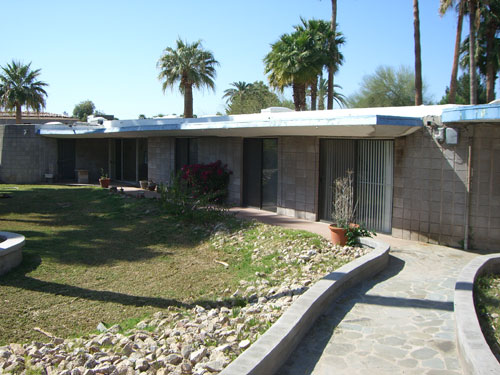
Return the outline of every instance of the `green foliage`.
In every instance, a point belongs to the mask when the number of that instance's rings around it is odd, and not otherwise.
[[[45,97],[48,95],[44,89],[48,84],[37,79],[40,74],[40,69],[35,70],[31,70],[31,63],[26,64],[13,60],[11,63],[1,68],[0,79],[0,108],[4,108],[7,110],[16,110],[16,121],[21,120],[17,115],[21,115],[22,105],[28,108],[38,112],[45,107]]]
[[[357,246],[359,242],[359,237],[371,237],[377,234],[373,231],[368,230],[363,224],[350,224],[343,227],[346,229],[346,245],[351,246]]]
[[[497,356],[500,355],[500,301],[499,297],[500,291],[500,275],[496,274],[486,274],[479,277],[474,284],[474,302],[480,324],[483,334],[491,349]]]
[[[396,71],[393,67],[387,66],[379,66],[376,70],[374,74],[363,77],[360,89],[357,93],[348,98],[349,107],[360,108],[379,107],[402,106],[413,106],[415,102],[415,79],[413,71],[409,67],[401,66]],[[430,104],[427,98],[425,82],[423,88],[424,104]]]
[[[455,104],[462,104],[466,105],[470,103],[470,73],[465,72],[457,79],[457,88]],[[486,103],[486,88],[479,76],[477,76],[477,92],[478,104],[482,104]],[[446,89],[445,94],[440,101],[439,104],[449,104],[449,88],[447,85]]]
[[[73,112],[73,116],[78,118],[81,121],[86,121],[88,116],[94,114],[95,108],[95,106],[93,102],[89,100],[85,100],[75,105]]]
[[[229,176],[232,172],[227,169],[227,165],[223,165],[220,161],[208,164],[200,164],[186,165],[177,174],[172,176],[170,185],[160,185],[159,189],[162,203],[164,208],[170,213],[176,215],[189,221],[197,220],[203,222],[219,219],[224,213],[224,209],[213,205],[223,203],[228,193]]]
[[[268,86],[261,81],[257,81],[253,83],[235,82],[231,84],[234,88],[225,90],[225,94],[224,97],[228,98],[228,105],[226,109],[226,114],[230,115],[235,114],[258,113],[265,108],[276,106],[282,106],[282,103],[276,94],[270,91]]]
[[[178,82],[180,91],[184,96],[184,117],[189,118],[193,118],[193,104],[192,89],[193,87],[198,89],[206,87],[214,90],[215,85],[214,81],[216,74],[215,68],[219,65],[210,51],[203,49],[200,39],[193,43],[188,43],[178,39],[176,42],[176,48],[167,47],[157,63],[157,67],[160,71],[158,79],[163,82],[162,87],[164,93],[167,88],[173,88]]]

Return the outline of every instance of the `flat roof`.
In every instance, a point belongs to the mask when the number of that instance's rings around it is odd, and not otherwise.
[[[371,138],[393,138],[408,135],[418,130],[423,124],[423,117],[431,115],[440,115],[446,106],[413,106],[411,107],[396,107],[328,110],[324,111],[284,112],[265,112],[257,114],[203,117],[190,119],[178,118],[165,118],[130,120],[120,120],[106,121],[101,125],[82,124],[66,125],[38,125],[37,130],[40,135],[58,138],[114,138],[166,136],[189,137],[207,136],[228,137],[303,136],[348,137]]]
[[[441,117],[442,123],[459,123],[482,122],[500,122],[500,102],[494,102],[490,104],[476,105],[460,106],[444,109]]]

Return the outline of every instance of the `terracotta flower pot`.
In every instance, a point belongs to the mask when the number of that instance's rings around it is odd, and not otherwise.
[[[101,187],[104,188],[108,188],[110,183],[110,178],[100,178],[99,181]]]
[[[336,227],[330,224],[329,228],[331,232],[331,243],[336,244],[341,246],[345,246],[346,242],[346,238],[345,234],[347,229]]]

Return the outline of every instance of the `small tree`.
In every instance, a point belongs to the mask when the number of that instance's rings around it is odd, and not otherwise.
[[[81,121],[86,121],[88,116],[94,114],[95,108],[95,106],[93,102],[89,100],[85,100],[76,105],[73,111],[73,116],[77,118]]]

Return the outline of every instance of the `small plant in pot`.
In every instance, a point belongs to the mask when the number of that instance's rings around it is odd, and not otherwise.
[[[140,185],[140,188],[144,190],[148,189],[148,187],[149,181],[147,180],[141,180],[139,181]]]
[[[100,186],[103,188],[109,188],[110,180],[107,173],[105,173],[103,168],[101,168],[101,176],[99,179]]]
[[[330,225],[331,239],[333,244],[355,246],[359,237],[370,237],[375,233],[368,230],[362,225],[354,223],[355,219],[355,212],[358,204],[354,200],[353,171],[348,170],[346,176],[337,178],[334,183],[334,194],[332,216],[333,221],[335,225]]]

